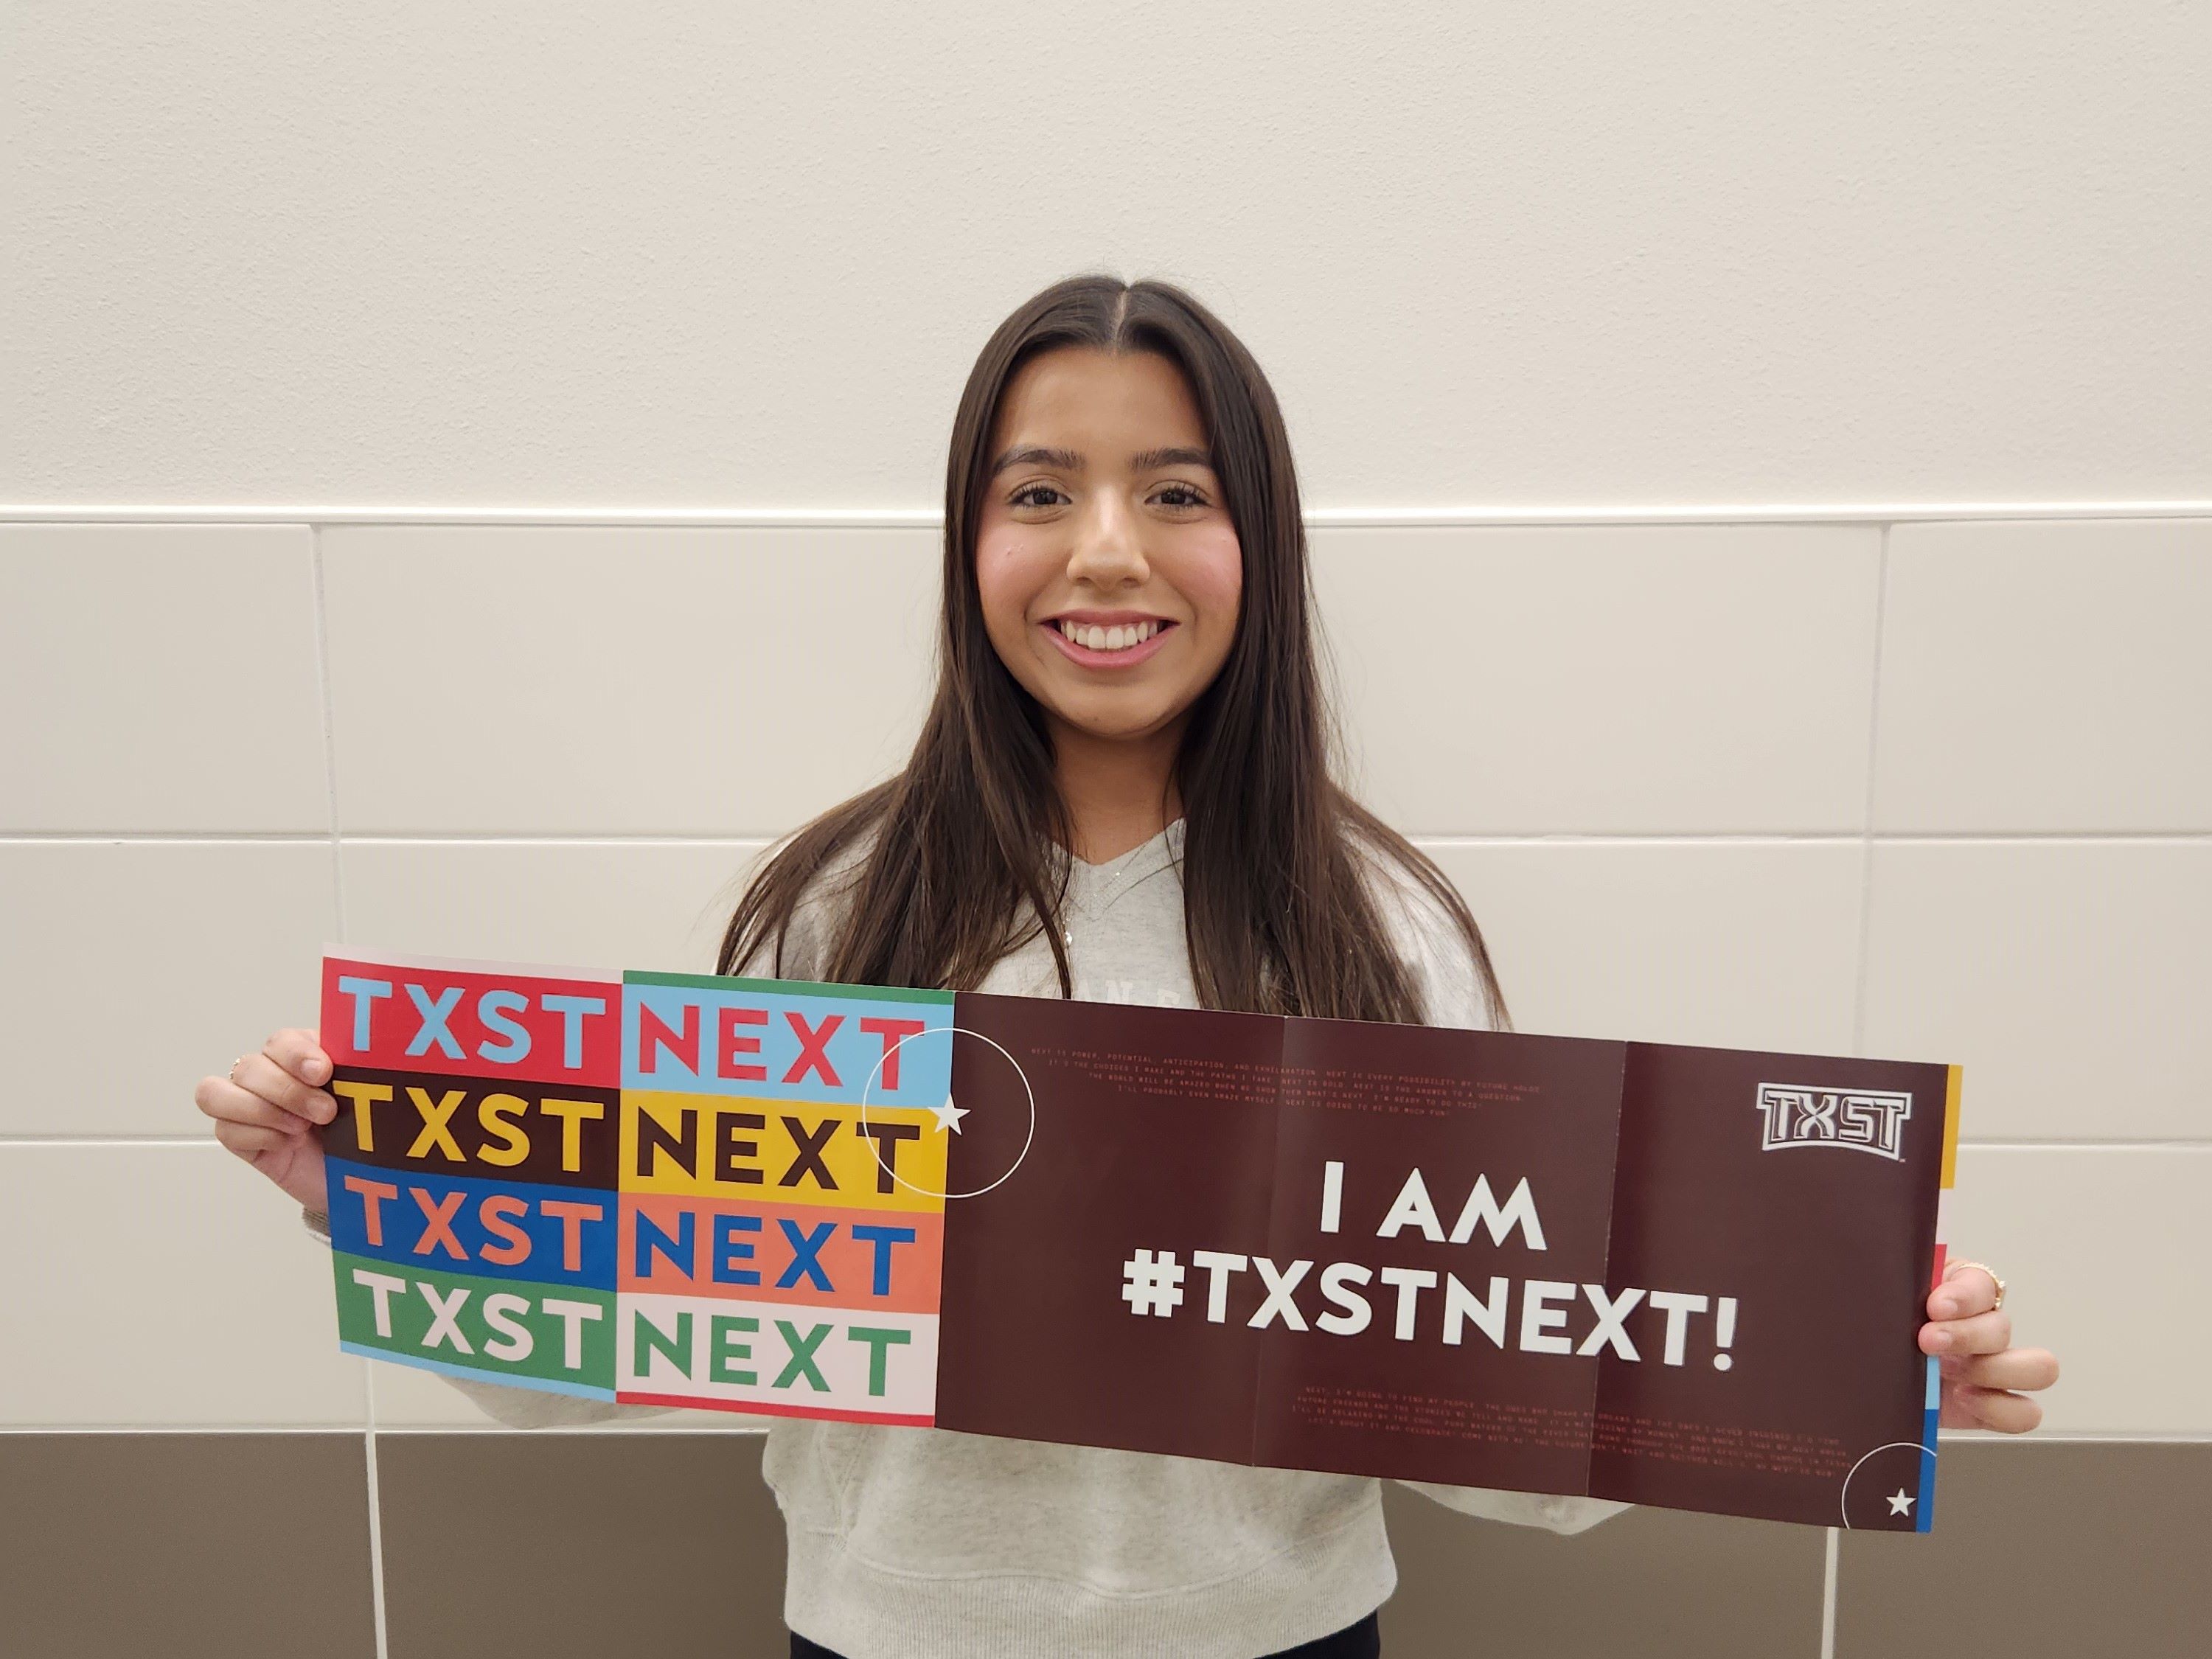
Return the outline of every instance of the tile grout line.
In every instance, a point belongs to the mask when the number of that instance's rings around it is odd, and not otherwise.
[[[0,523],[304,524],[314,528],[359,526],[457,527],[501,526],[745,529],[943,529],[939,507],[706,507],[690,508],[608,506],[457,506],[286,502],[219,504],[0,502]],[[1626,503],[1616,506],[1576,503],[1392,507],[1375,504],[1306,507],[1302,515],[1309,528],[1480,527],[1888,525],[1899,522],[2065,520],[2212,517],[2212,499],[2124,498],[2103,500],[1942,501]]]
[[[362,1437],[369,1525],[369,1547],[373,1624],[377,1659],[390,1659],[381,1518],[381,1505],[374,1368],[363,1361],[366,1423]]]
[[[1836,1624],[1839,1571],[1839,1547],[1840,1528],[1826,1528],[1822,1605],[1820,1659],[1835,1659]]]
[[[315,650],[320,708],[328,827],[325,838],[331,849],[333,912],[338,940],[347,939],[347,911],[339,817],[334,699],[327,620],[327,599],[321,527],[311,526]]]
[[[315,650],[322,734],[333,915],[337,939],[343,943],[348,937],[346,896],[338,811],[333,682],[331,667],[322,526],[309,526]],[[372,1621],[376,1659],[389,1659],[376,1413],[376,1387],[373,1368],[363,1364],[364,1423],[362,1430],[368,1524]]]
[[[1856,952],[1853,992],[1851,1053],[1863,1056],[1870,972],[1876,788],[1891,525],[1881,526],[1876,550],[1871,668],[1867,718],[1864,787],[1862,805]],[[1820,1659],[1834,1659],[1840,1570],[1839,1529],[1829,1528],[1825,1537]]]
[[[1881,530],[1877,549],[1872,657],[1865,755],[1866,773],[1863,802],[1856,972],[1853,994],[1852,1053],[1864,1054],[1866,1013],[1869,983],[1875,840],[1875,817],[1890,529],[1886,524]]]

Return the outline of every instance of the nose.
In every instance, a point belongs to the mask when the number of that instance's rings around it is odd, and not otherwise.
[[[1149,567],[1142,549],[1140,526],[1127,502],[1112,490],[1096,491],[1079,525],[1066,570],[1071,580],[1102,587],[1143,583],[1149,576]]]

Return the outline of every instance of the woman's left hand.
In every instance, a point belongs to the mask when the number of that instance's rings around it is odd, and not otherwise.
[[[1927,1298],[1929,1320],[1917,1334],[1921,1352],[1939,1358],[1941,1377],[1940,1426],[2018,1433],[2034,1429],[2042,1419],[2042,1407],[2022,1392],[2044,1389],[2057,1380],[2059,1363],[2048,1350],[2012,1347],[2010,1316],[1997,1308],[1997,1285],[1987,1269],[1968,1261],[1948,1262],[1945,1276]]]

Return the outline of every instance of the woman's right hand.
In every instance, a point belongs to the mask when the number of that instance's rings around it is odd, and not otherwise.
[[[306,1209],[328,1210],[324,1149],[313,1127],[331,1121],[336,1115],[335,1097],[320,1086],[331,1079],[333,1066],[314,1030],[291,1028],[276,1032],[258,1052],[241,1057],[228,1076],[205,1076],[194,1091],[195,1104],[214,1121],[217,1141],[264,1174]]]

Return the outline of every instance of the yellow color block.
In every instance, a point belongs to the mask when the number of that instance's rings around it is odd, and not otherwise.
[[[621,1123],[619,1183],[622,1192],[677,1194],[891,1211],[942,1212],[949,1138],[928,1110],[870,1107],[865,1130],[859,1106],[625,1090]]]
[[[1945,1109],[1945,1122],[1940,1179],[1940,1188],[1949,1189],[1954,1186],[1960,1128],[1960,1103],[1963,1069],[1955,1064],[1948,1067]]]

